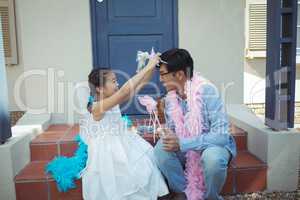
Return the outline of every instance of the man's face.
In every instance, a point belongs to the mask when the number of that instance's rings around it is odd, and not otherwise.
[[[160,80],[163,85],[166,89],[168,91],[174,90],[178,89],[179,83],[179,82],[175,76],[176,72],[168,72],[167,68],[165,64],[162,64],[160,67],[159,74],[160,72]]]

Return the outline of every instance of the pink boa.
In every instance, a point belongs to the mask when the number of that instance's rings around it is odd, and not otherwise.
[[[149,127],[152,122],[154,129],[153,138],[154,144],[156,141],[156,126],[158,125],[159,128],[161,128],[161,123],[160,125],[159,119],[157,115],[157,103],[151,96],[147,95],[143,96],[139,96],[138,99],[141,105],[145,106],[147,111],[150,115],[150,120]]]
[[[185,116],[184,116],[181,108],[178,101],[176,91],[169,91],[166,97],[166,99],[170,105],[170,115],[175,125],[175,129],[176,135],[180,138],[187,138],[191,137],[196,136],[202,133],[203,123],[202,112],[202,108],[201,87],[205,80],[195,73],[192,80],[187,82],[185,86],[185,93],[187,96],[187,103],[188,111]],[[187,186],[185,191],[188,200],[204,200],[205,187],[203,170],[200,161],[201,157],[199,153],[191,150],[186,153],[187,160],[186,165],[185,175],[187,180]]]

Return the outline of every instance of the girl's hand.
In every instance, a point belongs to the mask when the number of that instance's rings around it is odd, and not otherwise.
[[[151,58],[150,58],[147,66],[151,68],[153,68],[157,66],[159,64],[160,60],[160,55],[158,52],[156,55]]]

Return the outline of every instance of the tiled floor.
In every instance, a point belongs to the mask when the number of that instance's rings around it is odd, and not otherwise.
[[[61,155],[72,156],[77,147],[74,137],[78,134],[79,129],[78,125],[71,126],[69,125],[52,125],[44,133],[40,135],[31,142],[31,156],[32,162],[28,165],[16,176],[15,181],[17,196],[17,200],[32,200],[36,199],[41,200],[59,199],[66,200],[73,200],[81,199],[81,181],[77,180],[77,189],[72,190],[67,193],[58,193],[54,180],[44,172],[44,166],[57,155]],[[236,159],[232,161],[229,168],[226,182],[222,192],[224,194],[234,194],[238,192],[250,192],[264,190],[266,186],[266,178],[267,166],[254,156],[247,151],[247,133],[240,129],[234,126],[231,126],[231,132],[235,138],[238,148],[238,155]],[[144,138],[151,143],[154,144],[152,134],[148,134],[144,134]],[[139,122],[135,121],[134,123],[142,124]]]

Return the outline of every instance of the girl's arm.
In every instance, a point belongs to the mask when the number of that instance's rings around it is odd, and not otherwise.
[[[98,102],[94,103],[92,110],[92,113],[94,120],[99,121],[102,117],[105,112],[115,106],[122,103],[128,99],[128,96],[133,96],[135,91],[142,82],[150,79],[153,72],[160,59],[159,56],[155,56],[154,58],[150,59],[150,60],[146,67],[141,70],[141,71],[130,79],[114,94],[113,95]]]
[[[142,89],[151,79],[153,75],[154,71],[153,69],[152,71],[146,74],[145,75],[141,81],[142,82],[139,82],[134,91],[128,96],[127,97],[124,101],[126,101],[130,99]]]

